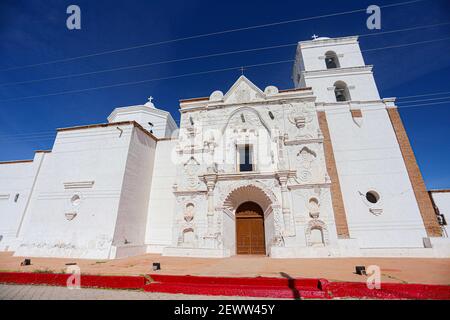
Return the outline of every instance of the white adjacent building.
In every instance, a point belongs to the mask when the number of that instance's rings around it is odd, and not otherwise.
[[[144,105],[116,108],[104,124],[58,129],[52,151],[37,151],[34,160],[0,162],[0,250],[11,251],[17,256],[61,257],[111,259],[147,253],[158,253],[169,256],[226,257],[238,254],[264,254],[274,258],[375,256],[450,257],[450,243],[426,189],[393,98],[380,98],[372,72],[372,66],[365,65],[356,36],[335,39],[323,38],[299,42],[293,71],[294,89],[282,90],[270,85],[262,91],[243,75],[226,92],[215,91],[209,97],[180,100],[181,121],[179,129],[170,113],[156,108],[151,100]]]

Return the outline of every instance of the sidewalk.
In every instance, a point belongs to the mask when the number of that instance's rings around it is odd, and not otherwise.
[[[191,295],[159,293],[139,291],[123,290],[86,289],[74,289],[70,290],[65,287],[22,285],[0,285],[0,300],[185,300],[206,300],[210,299],[225,300],[241,300],[249,299],[254,300],[258,298],[219,296]]]

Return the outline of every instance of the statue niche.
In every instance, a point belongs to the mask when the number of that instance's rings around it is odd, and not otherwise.
[[[320,212],[320,208],[318,199],[313,197],[312,199],[311,197],[308,204],[309,214],[313,219],[317,219],[319,216]]]
[[[189,202],[186,206],[184,214],[184,220],[188,223],[192,222],[194,218],[194,212],[195,208],[194,204],[190,203]]]

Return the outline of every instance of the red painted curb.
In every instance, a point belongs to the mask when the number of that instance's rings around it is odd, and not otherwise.
[[[380,289],[369,289],[365,283],[341,282],[330,282],[325,279],[306,279],[298,278],[294,279],[261,277],[249,278],[208,277],[188,276],[178,276],[152,274],[148,275],[154,282],[145,286],[144,290],[156,292],[213,295],[222,295],[285,298],[361,298],[384,299],[419,299],[450,300],[450,286],[438,285],[404,284],[382,283]]]
[[[155,274],[150,274],[148,282],[145,276],[117,276],[81,275],[80,282],[81,287],[90,288],[133,289],[141,289],[151,292],[157,292],[210,295],[261,297],[274,298],[317,298],[321,299],[344,298],[402,299],[419,299],[450,300],[450,286],[440,285],[404,284],[382,283],[380,289],[368,289],[365,283],[343,282],[330,282],[324,279],[305,279],[299,278],[293,279],[264,277],[248,278],[222,277],[178,276]],[[11,272],[0,272],[0,283],[12,283],[16,284],[66,286],[70,274],[31,273]]]
[[[365,283],[339,282],[329,282],[323,289],[328,292],[331,298],[364,298],[387,299],[409,299],[432,300],[450,300],[450,286],[442,285],[405,284],[387,283],[382,283],[380,289],[369,289]]]
[[[149,274],[149,277],[156,282],[171,283],[200,284],[214,284],[237,285],[262,286],[279,286],[288,287],[289,285],[309,287],[315,288],[317,289],[320,284],[324,280],[312,278],[294,278],[290,279],[286,278],[264,277],[221,277],[201,276],[181,275],[183,276],[175,275]]]
[[[153,274],[148,275],[153,280],[144,289],[145,291],[156,292],[192,294],[211,295],[260,297],[275,298],[327,298],[326,292],[320,289],[327,280],[299,278],[295,279],[262,277],[250,278],[218,277],[180,276]]]
[[[142,289],[145,285],[146,281],[143,276],[109,276],[87,275],[81,275],[80,282],[81,287],[92,288],[130,289]],[[56,286],[67,286],[67,281],[71,275],[69,274],[34,273],[8,272],[0,272],[0,283],[31,284],[39,285],[37,284]]]

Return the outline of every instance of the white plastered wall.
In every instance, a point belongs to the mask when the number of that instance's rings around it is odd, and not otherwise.
[[[128,151],[128,156],[125,169],[119,206],[117,221],[114,234],[113,244],[116,248],[116,258],[145,253],[145,236],[149,202],[156,146],[156,140],[151,137],[140,129],[134,127]]]
[[[145,243],[147,244],[147,252],[156,253],[161,253],[163,248],[172,245],[172,235],[175,207],[175,197],[173,193],[173,188],[176,178],[176,165],[173,159],[173,154],[178,140],[160,140],[157,144],[155,156],[155,164],[153,174],[150,196],[150,201],[148,209],[148,217],[146,227]]]
[[[20,245],[15,253],[16,256],[70,257],[79,258],[113,258],[116,252],[111,252],[111,247],[116,221],[131,134],[133,129],[133,125],[121,125],[120,129],[116,126],[98,127],[64,131],[58,132],[52,152],[46,155],[31,198],[19,236]],[[79,204],[74,205],[71,200],[74,195],[80,196]],[[71,221],[70,215],[77,214]]]
[[[342,191],[346,215],[351,238],[356,238],[361,248],[418,248],[423,247],[423,238],[427,236],[418,206],[397,140],[395,133],[386,110],[381,102],[380,105],[362,109],[362,123],[360,127],[355,123],[347,106],[329,106],[325,107],[338,174]],[[380,201],[375,205],[370,205],[365,199],[366,191],[375,190],[380,196]],[[370,208],[376,213],[370,213]],[[383,210],[380,214],[378,209]]]
[[[309,75],[305,77],[305,83],[307,87],[312,87],[315,96],[317,96],[317,101],[322,102],[336,102],[334,87],[334,84],[338,81],[344,81],[348,87],[351,100],[354,101],[365,101],[378,100],[380,99],[373,75],[371,71],[365,70],[365,71],[333,73],[326,75]]]
[[[33,186],[39,171],[40,166],[46,153],[36,153],[33,162],[21,162],[0,164],[0,251],[14,251],[17,244],[16,237],[26,210]]]

